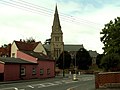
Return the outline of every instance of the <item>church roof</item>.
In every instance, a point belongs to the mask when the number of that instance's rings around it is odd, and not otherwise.
[[[45,44],[43,45],[46,50],[49,51],[50,51],[50,44]]]
[[[79,45],[71,45],[67,44],[69,45],[64,45],[64,50],[67,51],[77,51],[81,48],[84,48],[83,44]]]
[[[83,44],[79,45],[66,44],[64,46],[64,50],[67,51],[77,51],[81,48],[84,48]],[[46,51],[50,51],[50,44],[44,44],[44,47],[48,50]]]

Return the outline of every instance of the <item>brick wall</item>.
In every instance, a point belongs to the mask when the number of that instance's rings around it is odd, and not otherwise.
[[[95,78],[95,85],[96,89],[99,88],[104,87],[108,85],[117,84],[119,83],[120,85],[120,72],[106,72],[102,73],[96,73]]]

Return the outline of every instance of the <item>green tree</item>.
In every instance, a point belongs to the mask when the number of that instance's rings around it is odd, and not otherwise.
[[[62,52],[56,63],[59,68],[62,69],[63,69],[63,65],[64,67],[64,69],[69,69],[70,68],[71,58],[70,54],[66,51],[65,50],[63,54]],[[64,59],[63,60],[63,58],[64,58]],[[64,61],[64,62],[63,63],[63,61]]]
[[[102,66],[105,70],[106,71],[111,71],[111,68],[115,68],[116,67],[120,64],[119,60],[120,52],[120,17],[118,17],[114,19],[114,21],[111,20],[108,24],[105,24],[105,26],[100,33],[102,35],[101,40],[101,42],[103,42],[104,46],[103,48],[105,56],[104,54],[104,57],[102,59],[101,66],[102,64]]]
[[[76,55],[76,64],[78,67],[78,69],[87,70],[89,69],[89,65],[90,67],[92,63],[92,59],[91,56],[90,56],[88,51],[86,49],[83,48],[79,49],[79,50]]]
[[[106,71],[112,71],[114,67],[115,68],[117,69],[119,65],[120,61],[120,57],[119,54],[113,53],[109,54],[108,54],[103,57],[101,63],[102,68]]]
[[[103,68],[101,66],[101,62],[102,58],[104,55],[105,54],[98,54],[96,59],[96,63],[98,67],[99,68]]]
[[[117,17],[117,19],[116,17],[114,21],[111,20],[107,25],[106,23],[104,29],[101,29],[103,30],[99,33],[102,35],[101,39],[101,43],[102,41],[104,45],[103,49],[105,54],[111,53],[115,52],[113,53],[119,53],[120,55],[120,17]]]

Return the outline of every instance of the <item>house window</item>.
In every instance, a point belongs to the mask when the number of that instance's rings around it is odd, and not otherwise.
[[[50,73],[50,68],[48,68],[47,71],[47,75],[51,74]]]
[[[21,67],[21,75],[25,75],[25,67]]]
[[[12,53],[12,57],[15,57],[15,53]]]
[[[35,75],[36,75],[36,67],[33,67],[32,74]]]
[[[43,75],[44,74],[44,70],[42,69],[40,69],[40,75]]]

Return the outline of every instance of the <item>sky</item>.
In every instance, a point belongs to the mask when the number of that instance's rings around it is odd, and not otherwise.
[[[120,0],[0,0],[0,45],[8,44],[13,42],[15,40],[19,41],[21,39],[27,39],[31,37],[37,41],[41,41],[43,45],[45,41],[45,40],[50,38],[51,33],[52,31],[52,27],[55,9],[56,4],[57,4],[60,21],[63,33],[63,40],[65,44],[75,44],[79,45],[83,44],[84,48],[88,50],[91,50],[96,51],[101,54],[102,53],[103,53],[102,47],[104,46],[100,40],[101,35],[100,34],[100,33],[104,27],[105,24],[109,23],[110,20],[114,20],[115,18],[120,16]]]

